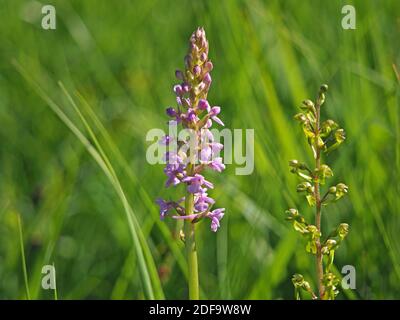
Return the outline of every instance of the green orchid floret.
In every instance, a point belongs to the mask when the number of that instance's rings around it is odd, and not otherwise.
[[[300,162],[297,160],[290,160],[289,163],[290,168],[290,172],[298,175],[299,177],[308,181],[311,181],[312,179],[312,172],[304,162]],[[308,173],[309,174],[304,173],[304,171]]]
[[[337,185],[330,188],[329,191],[330,194],[334,195],[335,199],[334,199],[335,201],[338,200],[348,193],[348,186],[343,183],[342,183],[337,184]]]
[[[320,131],[320,135],[323,139],[324,138],[328,137],[331,133],[337,129],[338,129],[339,125],[335,122],[332,120],[328,119],[321,124]]]
[[[296,120],[303,124],[304,123],[308,121],[308,120],[307,116],[303,113],[299,113],[295,115],[294,118]]]
[[[349,225],[346,223],[341,223],[338,227],[329,234],[327,242],[330,239],[335,239],[337,242],[337,244],[341,244],[339,243],[344,240],[347,235],[349,231]]]
[[[305,220],[303,216],[299,214],[298,210],[293,208],[286,211],[288,214],[287,220],[292,222],[295,230],[303,235],[307,240],[306,251],[315,255],[317,251],[317,245],[316,241],[320,239],[321,235],[320,231],[318,229],[315,225],[308,224]]]
[[[347,235],[349,231],[349,225],[346,223],[341,223],[336,230],[337,235],[343,240]]]
[[[299,184],[298,183],[296,190],[297,188],[297,192],[302,193],[300,192],[304,192],[308,194],[312,194],[314,192],[314,188],[312,184],[309,182],[303,182]]]
[[[326,255],[329,255],[330,251],[336,249],[338,245],[337,241],[333,239],[328,239],[322,247],[321,250],[322,253]]]
[[[315,255],[317,252],[317,240],[319,240],[321,236],[321,233],[315,225],[308,225],[307,227],[307,231],[309,231],[305,234],[307,238],[306,251]]]
[[[327,240],[322,244],[321,251],[322,254],[327,256],[327,259],[326,270],[329,273],[333,264],[335,252],[339,247],[339,246],[344,239],[347,235],[349,230],[349,225],[345,223],[341,223],[337,228],[330,233]]]
[[[312,112],[315,116],[316,110],[314,104],[311,100],[307,99],[302,102],[302,106],[300,108],[305,111],[310,112]]]
[[[324,274],[323,279],[322,281],[325,289],[324,291],[323,298],[325,300],[334,300],[338,293],[337,286],[339,284],[339,280],[333,273],[329,272]]]
[[[300,289],[301,289],[311,294],[312,299],[316,299],[317,298],[313,291],[312,290],[310,285],[309,282],[305,281],[303,275],[299,274],[294,274],[292,278],[292,282],[295,288],[295,298],[296,300],[300,300]]]
[[[299,121],[301,123],[305,136],[310,139],[315,137],[315,134],[314,129],[316,120],[314,115],[311,111],[306,113],[299,113],[294,116],[295,120]]]
[[[299,161],[294,159],[289,161],[289,166],[291,167],[291,171],[292,173],[296,173],[299,170],[305,170],[307,169],[307,165],[303,162],[299,162]]]
[[[336,130],[334,135],[335,137],[336,142],[341,143],[345,141],[346,137],[344,129],[339,129],[337,130]]]
[[[341,128],[336,130],[331,132],[331,133],[326,139],[324,145],[325,143],[324,151],[325,153],[329,153],[337,148],[344,142],[346,138],[346,134],[344,130],[344,129]]]
[[[331,168],[327,165],[326,164],[322,164],[319,169],[315,169],[314,174],[314,176],[322,185],[325,184],[325,179],[333,176],[333,172]]]
[[[349,190],[348,186],[343,183],[340,183],[335,186],[331,186],[328,190],[324,196],[321,201],[324,206],[328,205],[330,202],[334,202],[340,199],[347,194]]]
[[[293,224],[294,229],[302,234],[308,232],[307,227],[308,225],[303,216],[299,214],[298,210],[292,208],[286,211],[287,214],[288,212],[288,217],[285,219],[292,222]]]
[[[306,198],[310,206],[314,206],[316,203],[314,193],[314,187],[311,183],[306,181],[307,182],[303,182],[297,185],[297,192],[300,193],[305,193]]]

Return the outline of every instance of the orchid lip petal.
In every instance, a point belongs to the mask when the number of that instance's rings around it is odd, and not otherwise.
[[[200,215],[198,214],[190,214],[192,215],[177,216],[175,215],[171,217],[178,220],[192,220],[198,217]]]
[[[212,118],[214,121],[222,126],[225,126],[221,119],[216,116],[213,116]]]

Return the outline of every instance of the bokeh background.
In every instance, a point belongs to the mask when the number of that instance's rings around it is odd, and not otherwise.
[[[330,87],[323,113],[341,124],[347,130],[347,142],[326,160],[336,173],[331,183],[344,181],[350,188],[349,196],[324,211],[322,224],[326,231],[343,221],[350,224],[349,236],[336,254],[337,272],[346,264],[354,265],[357,273],[357,289],[341,292],[338,299],[400,299],[399,112],[400,85],[392,65],[399,67],[400,1],[227,1],[45,1],[0,0],[0,299],[27,298],[19,236],[23,238],[28,288],[32,299],[54,299],[53,291],[41,289],[42,265],[54,264],[57,271],[58,299],[98,299],[187,298],[184,246],[177,237],[179,227],[172,221],[160,222],[154,199],[160,196],[171,196],[183,190],[164,190],[163,165],[150,166],[146,161],[146,132],[152,128],[166,128],[165,108],[173,103],[174,69],[182,68],[189,35],[198,26],[204,26],[210,43],[210,56],[214,64],[213,82],[209,96],[211,102],[222,107],[221,117],[228,128],[255,128],[255,170],[251,176],[236,176],[233,164],[222,174],[208,176],[217,185],[212,194],[226,213],[218,234],[211,233],[208,223],[199,224],[197,236],[202,297],[222,299],[293,299],[291,274],[300,272],[314,285],[314,257],[305,253],[303,240],[284,219],[286,208],[296,206],[311,220],[313,213],[294,189],[298,181],[288,170],[288,159],[312,160],[300,128],[293,118],[302,100],[314,97],[321,83],[327,83]],[[41,6],[52,3],[57,11],[57,29],[48,31],[41,28]],[[347,3],[356,7],[356,30],[343,30],[341,9]],[[62,83],[75,104],[75,108],[57,81]],[[151,290],[146,289],[145,277],[150,279]],[[18,217],[22,225],[22,235],[18,227]]]

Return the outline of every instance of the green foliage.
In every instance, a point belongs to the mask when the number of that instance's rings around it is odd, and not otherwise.
[[[304,253],[306,240],[281,218],[287,207],[298,208],[310,224],[315,223],[307,204],[295,191],[298,175],[288,172],[286,160],[297,159],[312,167],[312,157],[298,138],[302,131],[297,122],[290,120],[297,104],[310,95],[316,79],[327,79],[333,93],[327,95],[325,119],[333,119],[346,129],[348,141],[334,152],[327,163],[334,171],[334,177],[327,178],[323,191],[343,181],[351,187],[351,192],[335,204],[324,207],[323,226],[329,232],[345,220],[351,227],[351,233],[335,254],[331,272],[340,278],[340,266],[351,264],[357,266],[357,290],[344,290],[337,299],[398,299],[400,276],[400,190],[398,186],[400,168],[399,117],[400,86],[392,67],[400,68],[400,44],[396,30],[400,4],[398,0],[372,1],[352,0],[357,10],[357,30],[342,30],[340,24],[342,3],[338,1],[255,1],[192,1],[130,0],[108,1],[85,0],[53,1],[57,11],[57,30],[41,30],[41,1],[19,0],[0,0],[0,120],[0,299],[25,299],[26,293],[16,213],[21,216],[28,285],[32,299],[53,299],[53,293],[40,288],[42,264],[56,264],[58,299],[144,299],[146,295],[124,208],[108,179],[83,146],[9,62],[15,58],[93,143],[81,120],[56,84],[60,79],[73,97],[79,92],[78,107],[88,120],[99,142],[112,163],[135,214],[156,266],[166,299],[186,297],[186,266],[183,245],[179,240],[180,225],[160,222],[154,197],[163,195],[163,167],[146,164],[145,155],[148,144],[144,134],[165,121],[164,108],[175,103],[171,91],[173,70],[181,64],[188,37],[194,28],[204,25],[212,48],[209,52],[215,67],[210,99],[223,107],[224,122],[228,128],[255,128],[255,170],[251,176],[235,176],[235,164],[228,165],[226,174],[213,177],[214,184],[225,186],[211,193],[220,205],[227,208],[224,225],[215,237],[200,231],[197,236],[198,248],[203,254],[199,259],[203,296],[212,299],[293,299],[293,287],[288,275],[299,272],[316,288],[313,255]],[[298,171],[311,177],[309,170]]]

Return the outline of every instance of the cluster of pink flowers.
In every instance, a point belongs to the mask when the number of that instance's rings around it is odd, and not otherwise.
[[[176,96],[177,108],[169,107],[166,111],[167,115],[172,118],[169,125],[179,125],[192,133],[192,139],[186,140],[177,140],[176,145],[171,142],[178,137],[164,136],[161,143],[167,146],[168,150],[165,155],[166,165],[164,171],[167,177],[166,187],[185,184],[188,192],[194,195],[194,208],[193,213],[185,213],[184,197],[176,201],[166,201],[162,199],[157,199],[160,209],[160,216],[162,220],[169,212],[174,212],[173,218],[178,219],[199,220],[203,218],[211,218],[211,228],[214,233],[218,229],[225,210],[224,208],[212,209],[215,202],[208,194],[208,189],[213,189],[214,185],[203,177],[202,172],[207,168],[220,172],[226,168],[219,154],[223,147],[221,143],[215,142],[214,137],[210,129],[214,123],[223,126],[224,124],[218,116],[220,112],[220,106],[211,107],[207,99],[208,92],[212,81],[210,74],[213,68],[213,64],[208,58],[208,52],[209,48],[204,29],[199,27],[191,36],[190,41],[189,51],[184,60],[185,64],[185,71],[177,70],[176,76],[180,83],[174,86],[173,90]]]

